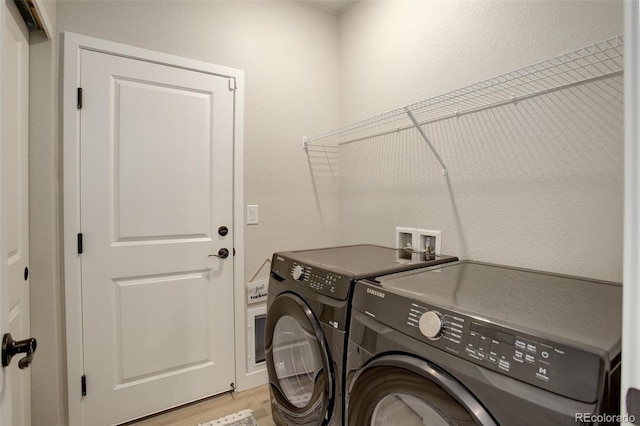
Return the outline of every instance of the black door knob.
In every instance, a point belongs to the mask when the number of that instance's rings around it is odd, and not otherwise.
[[[228,229],[226,226],[221,226],[218,228],[218,232],[220,236],[225,236],[227,235],[229,230]]]
[[[229,250],[225,248],[221,248],[220,250],[219,248],[218,254],[210,254],[209,257],[217,257],[221,259],[224,259],[228,257],[229,255]]]
[[[35,338],[30,338],[20,341],[14,341],[10,333],[6,333],[3,337],[1,359],[2,357],[2,366],[6,367],[10,364],[12,357],[20,353],[24,353],[27,355],[19,361],[19,368],[24,369],[30,366],[37,347],[37,342]]]

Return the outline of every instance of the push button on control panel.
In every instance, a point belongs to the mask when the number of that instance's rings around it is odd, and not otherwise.
[[[504,360],[500,360],[498,366],[501,369],[507,371],[509,371],[511,367],[511,363],[508,361]]]
[[[524,358],[525,356],[523,352],[519,350],[515,350],[513,358],[516,361],[521,363],[524,362]]]

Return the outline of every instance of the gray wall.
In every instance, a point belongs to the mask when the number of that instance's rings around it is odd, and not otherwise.
[[[439,164],[414,129],[340,146],[342,243],[366,241],[386,245],[395,244],[395,226],[415,227],[442,231],[442,251],[466,258],[618,281],[622,280],[623,138],[623,90],[620,76],[436,123],[425,126],[428,134],[449,168],[449,178],[441,177]],[[345,124],[494,77],[624,32],[622,2],[551,2],[356,2],[340,17],[340,121]]]

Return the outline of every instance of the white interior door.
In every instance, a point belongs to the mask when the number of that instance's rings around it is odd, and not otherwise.
[[[1,314],[8,315],[8,329],[3,329],[1,334],[9,332],[15,340],[25,339],[30,336],[29,292],[28,269],[29,256],[28,171],[28,119],[29,37],[27,28],[13,1],[2,1],[3,14],[2,37],[2,154],[2,224],[4,228],[2,233],[4,264],[6,268],[6,282],[1,283],[5,287],[3,293],[8,299],[4,305],[8,311]],[[6,385],[11,394],[11,425],[31,425],[30,368],[18,369],[18,360],[26,355],[18,354],[5,370]]]
[[[93,425],[118,423],[231,389],[235,378],[233,315],[233,177],[233,95],[228,78],[89,50],[82,50],[80,75],[83,103],[80,112],[81,225],[83,248],[81,253],[84,355],[87,390],[85,398],[85,423]],[[223,247],[231,252],[228,258],[214,257]],[[227,235],[220,235],[219,230],[223,225],[229,229]]]

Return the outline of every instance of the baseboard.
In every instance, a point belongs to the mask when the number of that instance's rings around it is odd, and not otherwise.
[[[246,374],[246,389],[249,389],[263,385],[268,383],[268,376],[266,368],[261,370]]]

